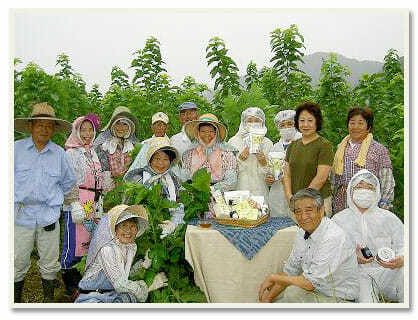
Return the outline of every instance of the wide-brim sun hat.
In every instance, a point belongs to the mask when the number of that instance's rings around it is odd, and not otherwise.
[[[111,118],[107,124],[101,131],[105,131],[110,128],[115,121],[121,118],[127,118],[133,122],[135,126],[135,133],[136,133],[138,129],[139,123],[138,119],[131,113],[130,109],[124,106],[118,106],[114,111],[112,114]]]
[[[30,128],[29,123],[33,120],[51,120],[55,122],[55,132],[61,132],[70,133],[72,130],[72,124],[65,120],[57,118],[55,114],[55,111],[52,106],[51,106],[45,102],[34,105],[30,117],[22,118],[16,118],[14,121],[14,130],[23,133],[30,133]]]
[[[150,146],[147,152],[147,163],[149,163],[153,155],[158,151],[162,151],[166,150],[171,151],[175,154],[175,158],[171,162],[172,165],[177,163],[178,162],[180,158],[178,150],[175,147],[171,146],[169,139],[165,137],[155,137],[157,138],[153,138]]]
[[[144,206],[140,205],[132,205],[130,206],[123,204],[113,207],[108,213],[110,220],[110,226],[113,233],[115,232],[116,225],[128,219],[132,218],[136,218],[138,221],[138,232],[136,236],[137,237],[144,233],[149,226],[148,219],[148,211]]]
[[[184,127],[184,130],[186,134],[189,138],[191,140],[197,140],[199,125],[205,123],[214,125],[218,130],[220,141],[224,141],[227,135],[227,130],[226,126],[222,124],[214,114],[208,113],[200,116],[198,120],[194,120],[186,123]]]

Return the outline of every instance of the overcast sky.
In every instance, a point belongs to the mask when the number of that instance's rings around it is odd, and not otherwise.
[[[305,39],[306,54],[317,52],[337,52],[352,59],[382,61],[389,48],[396,48],[401,56],[406,49],[407,17],[404,12],[392,10],[282,10],[278,9],[268,10],[224,10],[144,10],[133,10],[84,11],[66,10],[17,12],[14,16],[14,57],[20,58],[24,64],[33,61],[49,73],[57,72],[55,65],[57,55],[63,52],[69,55],[71,64],[75,72],[81,73],[89,89],[94,83],[98,83],[102,92],[106,91],[110,83],[110,73],[113,66],[117,65],[132,77],[133,71],[128,69],[133,58],[132,53],[144,47],[147,38],[154,36],[160,41],[162,54],[168,73],[176,84],[181,83],[185,76],[191,75],[198,81],[212,85],[205,57],[205,49],[210,38],[217,36],[224,40],[231,56],[238,65],[241,75],[245,74],[248,63],[252,60],[257,63],[258,68],[268,64],[271,57],[269,33],[276,28],[287,28],[292,24],[296,24]]]

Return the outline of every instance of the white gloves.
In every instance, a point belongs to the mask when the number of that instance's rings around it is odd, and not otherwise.
[[[112,179],[111,175],[111,171],[105,171],[102,173],[103,181],[103,188],[105,192],[112,190],[115,186],[114,180]]]
[[[160,237],[162,239],[168,235],[174,232],[177,226],[184,223],[183,219],[185,214],[184,211],[184,205],[180,204],[178,207],[170,209],[170,211],[172,214],[172,216],[170,220],[166,220],[162,222],[163,223],[158,225],[162,228],[162,233]]]
[[[151,285],[148,289],[148,292],[150,292],[157,289],[168,286],[168,280],[164,272],[159,272],[155,277],[152,284]]]
[[[180,203],[178,207],[174,208],[171,209],[173,210],[169,210],[172,212],[172,218],[169,220],[172,222],[176,224],[176,226],[184,223],[184,214],[185,216],[184,208],[184,204]]]
[[[151,260],[148,255],[150,250],[149,248],[146,252],[144,260],[141,259],[136,262],[131,268],[130,271],[129,276],[132,277],[137,273],[140,268],[148,269],[151,265],[152,264],[152,260]]]
[[[162,228],[162,233],[160,237],[162,239],[172,233],[173,233],[177,226],[178,225],[174,223],[169,220],[164,220],[162,224],[158,224],[160,225],[158,226]]]
[[[84,223],[83,222],[85,218],[85,213],[83,208],[80,202],[76,201],[71,203],[71,214],[72,222],[78,224]]]
[[[151,266],[152,262],[152,261],[149,257],[148,255],[150,250],[149,248],[146,252],[143,263],[142,262],[142,266],[144,269],[148,269]]]

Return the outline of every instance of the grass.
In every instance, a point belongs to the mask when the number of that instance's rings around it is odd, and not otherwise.
[[[41,275],[39,269],[37,265],[37,261],[39,257],[36,247],[31,254],[31,262],[30,267],[26,275],[25,280],[22,296],[22,302],[29,303],[42,303],[43,297],[43,292],[41,280]],[[65,295],[64,283],[63,283],[60,272],[58,272],[57,279],[57,283],[58,287],[55,290],[55,295],[54,302],[59,303],[73,303],[70,297]],[[60,253],[61,255],[63,241],[64,229],[64,222],[62,218],[59,219],[60,225]]]
[[[41,276],[38,267],[36,263],[39,258],[36,249],[32,252],[31,259],[31,264],[28,272],[26,276],[23,291],[22,297],[22,301],[26,303],[42,303],[43,297],[43,291],[41,281]],[[55,295],[54,302],[61,303],[72,303],[71,298],[65,295],[64,290],[64,285],[61,278],[61,274],[58,272],[58,286],[55,290]]]

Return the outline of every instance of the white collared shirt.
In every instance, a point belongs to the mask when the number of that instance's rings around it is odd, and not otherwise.
[[[184,152],[191,147],[191,142],[190,140],[184,131],[183,127],[181,132],[178,133],[174,135],[170,138],[170,142],[171,146],[175,147],[178,151],[181,159]]]
[[[343,230],[335,223],[325,216],[316,230],[312,233],[308,239],[304,239],[305,230],[299,230],[290,255],[283,270],[287,274],[292,276],[303,275],[306,279],[312,283],[315,291],[322,295],[341,298],[348,300],[353,300],[358,298],[359,290],[359,284],[358,271],[355,248],[347,238]]]

